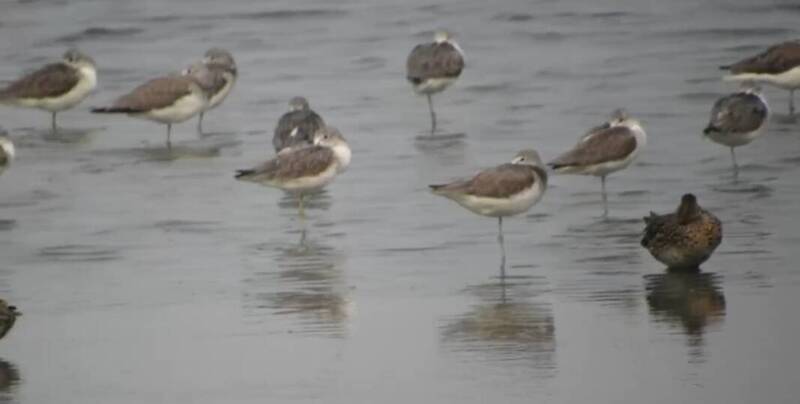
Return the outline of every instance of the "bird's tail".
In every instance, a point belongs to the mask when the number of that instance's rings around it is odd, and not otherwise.
[[[143,112],[140,110],[127,107],[96,107],[91,109],[91,113],[138,113]]]
[[[733,65],[720,65],[719,68],[719,70],[731,70],[732,66]]]
[[[445,194],[446,190],[447,184],[431,184],[433,185],[429,185],[429,187],[434,194]]]
[[[242,169],[236,171],[235,176],[236,179],[245,179],[255,173],[255,170],[249,169]]]
[[[707,135],[713,132],[717,132],[720,130],[714,126],[710,124],[703,130],[703,132],[706,136]]]

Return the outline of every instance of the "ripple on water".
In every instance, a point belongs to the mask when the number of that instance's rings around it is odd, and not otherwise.
[[[90,27],[78,32],[62,36],[54,40],[53,42],[71,44],[94,40],[113,39],[128,37],[144,32],[144,29],[136,27],[122,27],[118,28],[102,27]]]
[[[304,19],[319,18],[341,17],[348,14],[345,10],[337,9],[306,9],[304,10],[272,10],[256,12],[234,13],[223,15],[222,18],[256,20],[266,20],[287,21]]]
[[[39,256],[51,261],[62,262],[98,262],[111,261],[120,259],[120,252],[116,249],[90,245],[74,244],[67,244],[41,248],[38,253]]]
[[[220,223],[213,221],[202,221],[180,220],[167,220],[156,222],[153,226],[156,228],[168,233],[181,233],[204,234],[212,233],[220,228]]]

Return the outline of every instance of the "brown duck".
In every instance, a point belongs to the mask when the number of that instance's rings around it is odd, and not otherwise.
[[[14,305],[8,305],[6,301],[0,299],[0,340],[4,337],[13,326],[15,322],[17,317],[21,315],[21,314]]]
[[[692,194],[684,194],[680,205],[674,213],[659,215],[651,212],[649,217],[644,218],[646,225],[641,243],[657,260],[672,269],[695,269],[709,258],[722,240],[722,225],[718,218],[698,205],[696,197]]]

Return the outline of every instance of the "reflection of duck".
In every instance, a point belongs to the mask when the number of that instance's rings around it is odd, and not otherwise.
[[[651,311],[656,321],[682,326],[686,335],[690,337],[689,345],[694,346],[702,346],[702,336],[707,326],[721,322],[725,314],[725,298],[719,285],[720,277],[716,274],[696,272],[668,272],[663,274],[654,274],[645,276],[648,303]]]
[[[531,359],[536,361],[535,368],[554,369],[555,337],[555,329],[552,311],[549,305],[525,301],[523,296],[514,296],[523,291],[508,286],[502,279],[500,284],[479,286],[479,294],[483,301],[473,307],[470,311],[447,322],[442,328],[442,337],[444,344],[455,351],[486,353],[491,359],[506,360]]]
[[[269,309],[271,314],[292,316],[299,324],[300,332],[340,337],[344,336],[351,313],[352,304],[347,294],[348,288],[345,282],[341,268],[342,257],[332,248],[306,239],[306,232],[304,228],[299,244],[279,249],[275,262],[279,270],[253,274],[248,281],[246,296],[249,306],[256,309]]]
[[[0,299],[0,339],[2,339],[9,331],[13,326],[15,322],[17,317],[21,315],[21,314],[14,305],[8,305],[6,301]]]
[[[0,399],[3,399],[3,394],[10,392],[11,388],[17,384],[20,380],[20,376],[18,371],[16,367],[11,363],[0,359]]]

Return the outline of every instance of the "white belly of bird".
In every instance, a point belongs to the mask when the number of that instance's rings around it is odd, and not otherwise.
[[[451,197],[460,205],[476,214],[492,217],[503,217],[516,215],[528,211],[534,204],[540,200],[543,194],[540,186],[535,186],[526,189],[508,198],[498,198],[482,197],[460,194]]]
[[[748,73],[744,73],[726,76],[724,78],[725,81],[753,81],[772,84],[773,85],[788,90],[800,88],[800,66],[791,69],[785,72],[777,74]]]
[[[331,164],[325,171],[313,176],[308,176],[282,181],[271,181],[268,185],[291,192],[303,192],[319,190],[333,181],[337,173],[337,164]]]
[[[458,79],[457,78],[437,78],[427,79],[418,85],[414,85],[414,91],[419,94],[432,94],[437,93],[442,91],[454,83]]]
[[[52,112],[57,112],[69,109],[75,106],[85,99],[95,88],[97,83],[96,71],[92,68],[82,67],[79,73],[80,77],[78,83],[69,91],[61,96],[44,98],[26,98],[17,100],[16,104],[22,106],[42,109]]]
[[[151,110],[145,113],[141,113],[133,114],[133,116],[140,117],[165,124],[179,123],[185,121],[194,116],[203,110],[207,104],[206,98],[202,95],[201,91],[193,91],[189,94],[182,97],[171,105],[163,108]]]
[[[763,125],[761,127],[754,131],[743,133],[724,133],[712,132],[707,135],[714,142],[730,147],[736,147],[748,144],[763,133],[762,131]]]
[[[205,109],[206,111],[214,108],[221,104],[230,92],[235,82],[235,78],[229,74],[225,74],[225,85],[215,94],[211,97]]]

